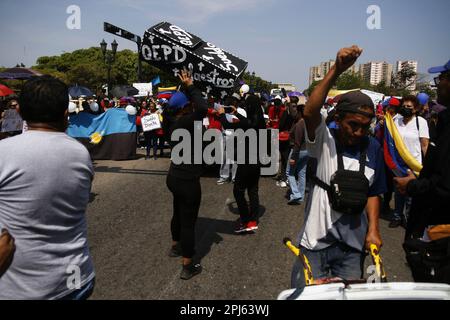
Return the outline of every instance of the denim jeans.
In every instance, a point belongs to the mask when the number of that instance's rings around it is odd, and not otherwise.
[[[299,157],[296,161],[295,166],[290,166],[289,161],[288,161],[286,170],[286,174],[288,179],[291,190],[290,200],[299,199],[303,201],[305,193],[306,179],[306,167],[308,160],[308,152],[305,150],[300,150]],[[291,157],[293,152],[292,149],[289,155],[289,160]]]
[[[338,277],[345,280],[357,280],[363,278],[363,267],[366,254],[350,247],[343,243],[336,242],[329,247],[321,250],[314,251],[301,247],[301,252],[306,256],[310,263],[314,280],[332,277]],[[305,284],[303,269],[300,259],[297,258],[294,264],[291,276],[291,287],[294,288],[303,287]]]
[[[403,219],[403,220],[408,221],[409,211],[411,204],[411,198],[403,195],[399,193],[397,189],[395,189],[395,203],[394,216],[394,220],[398,220],[399,221]]]
[[[83,286],[83,287],[74,291],[68,295],[61,298],[60,300],[86,300],[92,295],[95,285],[95,278],[94,278]]]

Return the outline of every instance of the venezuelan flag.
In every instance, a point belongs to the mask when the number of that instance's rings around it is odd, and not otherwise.
[[[162,98],[169,99],[170,99],[174,93],[175,94],[177,91],[177,87],[175,86],[171,87],[158,88],[158,93],[157,98],[160,99],[164,99]]]
[[[384,158],[387,165],[396,176],[402,177],[407,176],[407,170],[409,169],[413,171],[416,176],[418,176],[423,166],[412,156],[404,143],[402,138],[398,131],[398,130],[394,123],[392,116],[387,112],[385,116],[384,147]]]

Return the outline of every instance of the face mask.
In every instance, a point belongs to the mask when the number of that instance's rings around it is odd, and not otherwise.
[[[406,118],[412,117],[413,113],[413,111],[412,110],[408,108],[402,107],[399,112],[399,114]]]

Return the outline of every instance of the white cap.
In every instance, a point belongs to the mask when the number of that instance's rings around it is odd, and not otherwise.
[[[125,109],[128,114],[131,115],[136,115],[137,113],[137,112],[136,108],[131,105],[127,105]]]
[[[283,100],[281,96],[279,95],[277,95],[274,99],[274,100],[279,99],[279,100]]]

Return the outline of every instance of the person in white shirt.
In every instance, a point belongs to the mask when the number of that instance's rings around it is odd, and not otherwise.
[[[429,130],[427,122],[425,119],[417,115],[420,106],[417,98],[411,95],[403,98],[401,106],[397,115],[394,119],[395,125],[406,147],[411,154],[419,163],[423,163],[423,158],[427,151],[429,143]],[[411,199],[403,195],[396,189],[395,192],[395,206],[393,219],[389,225],[390,228],[395,228],[401,225],[406,225],[408,219],[408,215]]]
[[[302,252],[307,258],[312,268],[312,275],[315,280],[335,277],[346,280],[362,279],[365,252],[373,244],[380,248],[382,244],[379,228],[380,195],[386,191],[384,161],[380,145],[374,138],[367,137],[371,122],[375,115],[373,102],[368,96],[359,91],[350,92],[342,96],[336,108],[336,119],[337,129],[328,128],[320,111],[327,94],[339,76],[354,64],[362,50],[356,46],[342,49],[337,54],[336,63],[321,82],[316,87],[306,105],[304,112],[306,131],[306,143],[309,156],[317,160],[317,169],[312,179],[315,183],[307,200],[305,212],[305,220],[299,235],[298,242]],[[298,258],[293,268],[291,282],[292,287],[298,287],[303,285],[301,267]],[[347,205],[335,205],[346,201]],[[356,197],[357,205],[351,203]],[[335,179],[340,175],[340,180]]]

